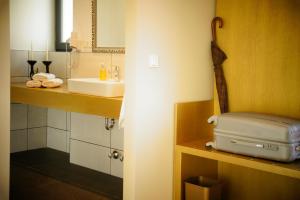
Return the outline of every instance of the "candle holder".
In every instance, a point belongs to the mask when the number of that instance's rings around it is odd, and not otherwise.
[[[53,61],[43,61],[43,63],[46,67],[46,73],[50,73],[49,68],[49,67],[52,62]]]
[[[34,74],[34,65],[35,65],[37,61],[35,60],[27,60],[27,62],[30,66],[30,77],[32,81],[32,77]]]

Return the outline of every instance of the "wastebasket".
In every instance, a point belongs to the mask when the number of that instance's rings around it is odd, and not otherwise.
[[[221,185],[220,181],[213,179],[201,176],[197,177],[193,177],[189,178],[185,181],[185,200],[221,200]]]

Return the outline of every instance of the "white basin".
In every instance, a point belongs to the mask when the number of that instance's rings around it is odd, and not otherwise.
[[[116,97],[123,96],[124,90],[124,85],[123,81],[102,81],[97,78],[76,78],[72,79],[68,79],[68,89],[70,92],[86,94],[99,96],[108,97]]]

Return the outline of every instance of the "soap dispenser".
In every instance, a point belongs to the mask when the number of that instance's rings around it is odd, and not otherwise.
[[[105,63],[101,63],[101,66],[99,72],[99,79],[102,80],[107,80],[107,70],[104,64]]]
[[[119,66],[116,65],[116,67],[115,65],[112,73],[112,79],[115,81],[119,81],[120,77],[120,71]]]

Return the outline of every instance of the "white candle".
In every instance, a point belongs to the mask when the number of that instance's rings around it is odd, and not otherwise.
[[[48,39],[46,42],[46,61],[48,61],[49,57],[48,44]]]

